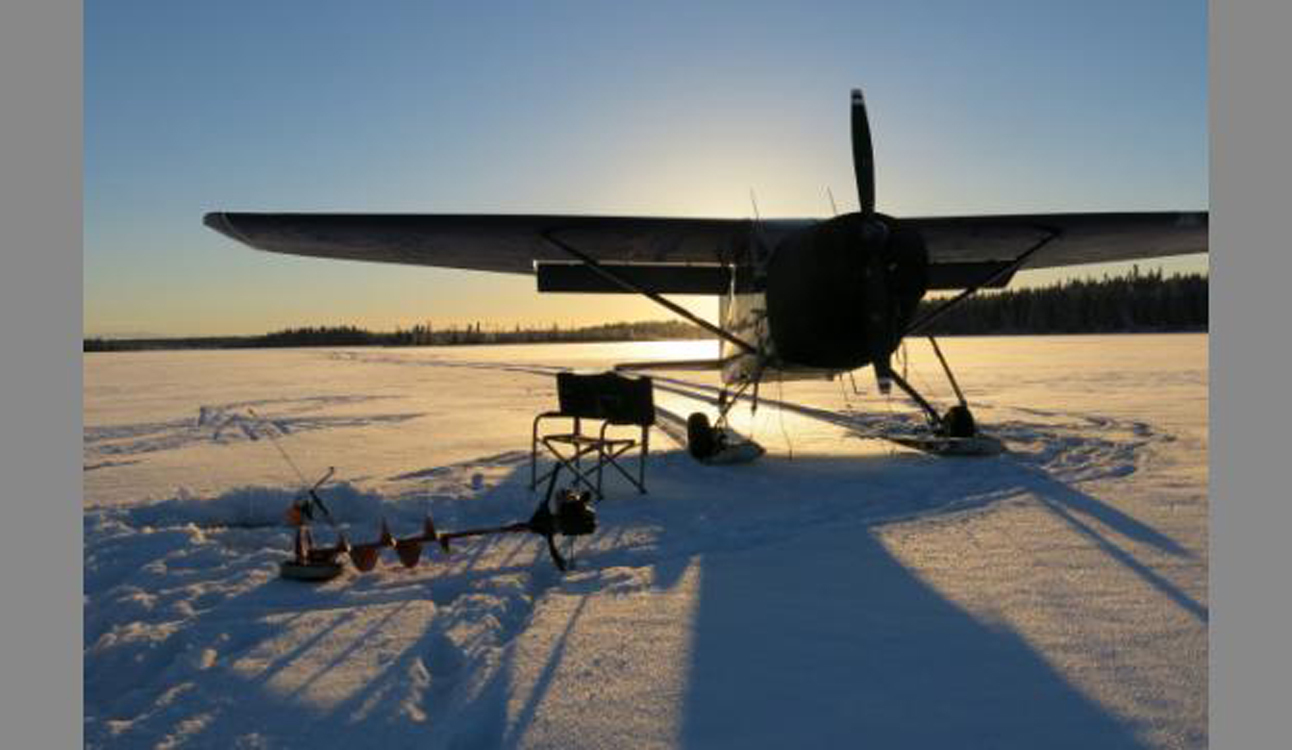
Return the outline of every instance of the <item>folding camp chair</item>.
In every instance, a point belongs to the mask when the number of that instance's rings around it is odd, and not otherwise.
[[[531,489],[550,475],[550,470],[540,476],[537,470],[538,447],[540,442],[562,466],[570,470],[576,485],[581,484],[594,492],[599,501],[602,497],[602,474],[605,466],[612,466],[642,493],[646,493],[644,471],[649,448],[649,429],[655,420],[652,385],[650,377],[628,377],[612,372],[589,374],[562,372],[556,375],[559,410],[542,413],[534,419],[531,449]],[[539,435],[540,423],[551,418],[566,418],[572,420],[571,431]],[[608,437],[608,429],[613,426],[635,426],[640,428],[640,437]],[[640,449],[635,477],[618,460],[634,448]],[[595,434],[583,431],[585,420],[600,421],[602,426]],[[588,469],[583,469],[584,459],[595,459]]]

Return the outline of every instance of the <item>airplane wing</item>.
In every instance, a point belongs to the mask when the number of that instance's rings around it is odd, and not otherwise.
[[[903,225],[917,229],[924,237],[932,265],[1011,260],[1051,233],[1058,235],[1027,261],[1022,268],[1031,269],[1208,252],[1208,211],[1195,212],[1083,213],[910,218],[901,220]]]
[[[750,221],[741,219],[669,218],[538,215],[462,215],[239,213],[216,212],[205,215],[204,224],[256,249],[298,255],[434,266],[509,273],[534,274],[536,261],[571,261],[570,256],[544,239],[552,235],[600,261],[649,264],[680,263],[722,264],[730,262],[749,239]]]
[[[204,224],[256,249],[298,255],[526,274],[535,273],[535,262],[569,262],[570,257],[545,239],[553,236],[602,262],[641,264],[723,264],[733,262],[749,241],[756,224],[747,219],[670,218],[539,215],[458,215],[212,212],[205,216]],[[900,224],[919,230],[927,242],[931,264],[947,266],[1011,260],[1052,232],[1058,236],[1026,262],[1027,269],[1207,252],[1208,212],[1197,212],[1090,213],[960,216],[899,219]],[[759,221],[755,229],[772,244],[783,235],[812,225],[816,219],[772,219]]]

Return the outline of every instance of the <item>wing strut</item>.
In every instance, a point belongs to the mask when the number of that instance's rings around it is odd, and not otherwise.
[[[903,378],[893,371],[889,376],[893,382],[913,400],[916,402],[925,413],[931,426],[935,429],[940,429],[943,420],[935,408],[912,386]]]
[[[940,362],[961,406],[967,407],[967,402],[947,362],[940,349],[934,336],[929,335],[928,339],[937,357]]]
[[[757,354],[757,348],[742,339],[707,321],[655,292],[645,289],[620,276],[602,265],[595,259],[552,235],[552,230],[542,232],[543,239],[581,262],[594,272],[616,285],[628,291],[642,295],[680,316],[751,354]]]
[[[981,289],[1013,274],[1035,253],[1062,234],[1061,230],[1053,228],[1046,228],[1048,234],[1006,265],[997,269],[982,281],[970,287],[909,325],[903,333],[903,337],[912,335],[950,310]]]

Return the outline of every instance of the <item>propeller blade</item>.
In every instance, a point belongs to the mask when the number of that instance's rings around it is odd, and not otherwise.
[[[860,89],[852,89],[851,113],[853,161],[861,214],[866,217],[873,213],[875,200],[873,149],[864,98]]]
[[[881,256],[877,253],[872,253],[864,270],[864,297],[867,307],[866,311],[865,332],[878,387],[881,394],[887,395],[890,391],[892,376],[890,358],[892,331],[889,292]]]

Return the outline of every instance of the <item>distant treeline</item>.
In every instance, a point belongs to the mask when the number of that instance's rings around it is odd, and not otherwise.
[[[409,329],[398,329],[393,332],[373,332],[353,326],[307,327],[288,329],[258,336],[118,339],[89,338],[83,341],[83,352],[183,349],[265,348],[321,346],[413,346],[566,342],[602,342],[708,338],[710,334],[698,327],[684,321],[654,321],[650,322],[622,322],[575,328],[562,328],[555,324],[546,328],[489,329],[479,324],[436,328],[430,323],[416,325]]]
[[[1136,268],[1124,276],[1068,281],[1051,286],[985,293],[969,298],[929,327],[925,332],[938,335],[974,335],[1202,331],[1208,326],[1208,279],[1205,273],[1164,277],[1160,270],[1143,274]],[[85,339],[83,351],[114,351],[156,349],[204,349],[327,346],[412,346],[562,342],[599,342],[711,338],[710,334],[691,323],[680,321],[617,323],[577,328],[535,328],[487,329],[480,324],[435,328],[429,323],[389,332],[372,332],[352,326],[294,328],[259,336],[126,339]],[[947,300],[922,300],[919,315],[923,315]]]
[[[1124,276],[1068,281],[1047,287],[1010,290],[970,297],[931,325],[925,332],[940,335],[974,335],[1202,331],[1208,327],[1208,276],[1199,273],[1164,277],[1160,269],[1144,274],[1135,267]],[[925,314],[946,300],[926,300],[921,303],[919,315]]]

